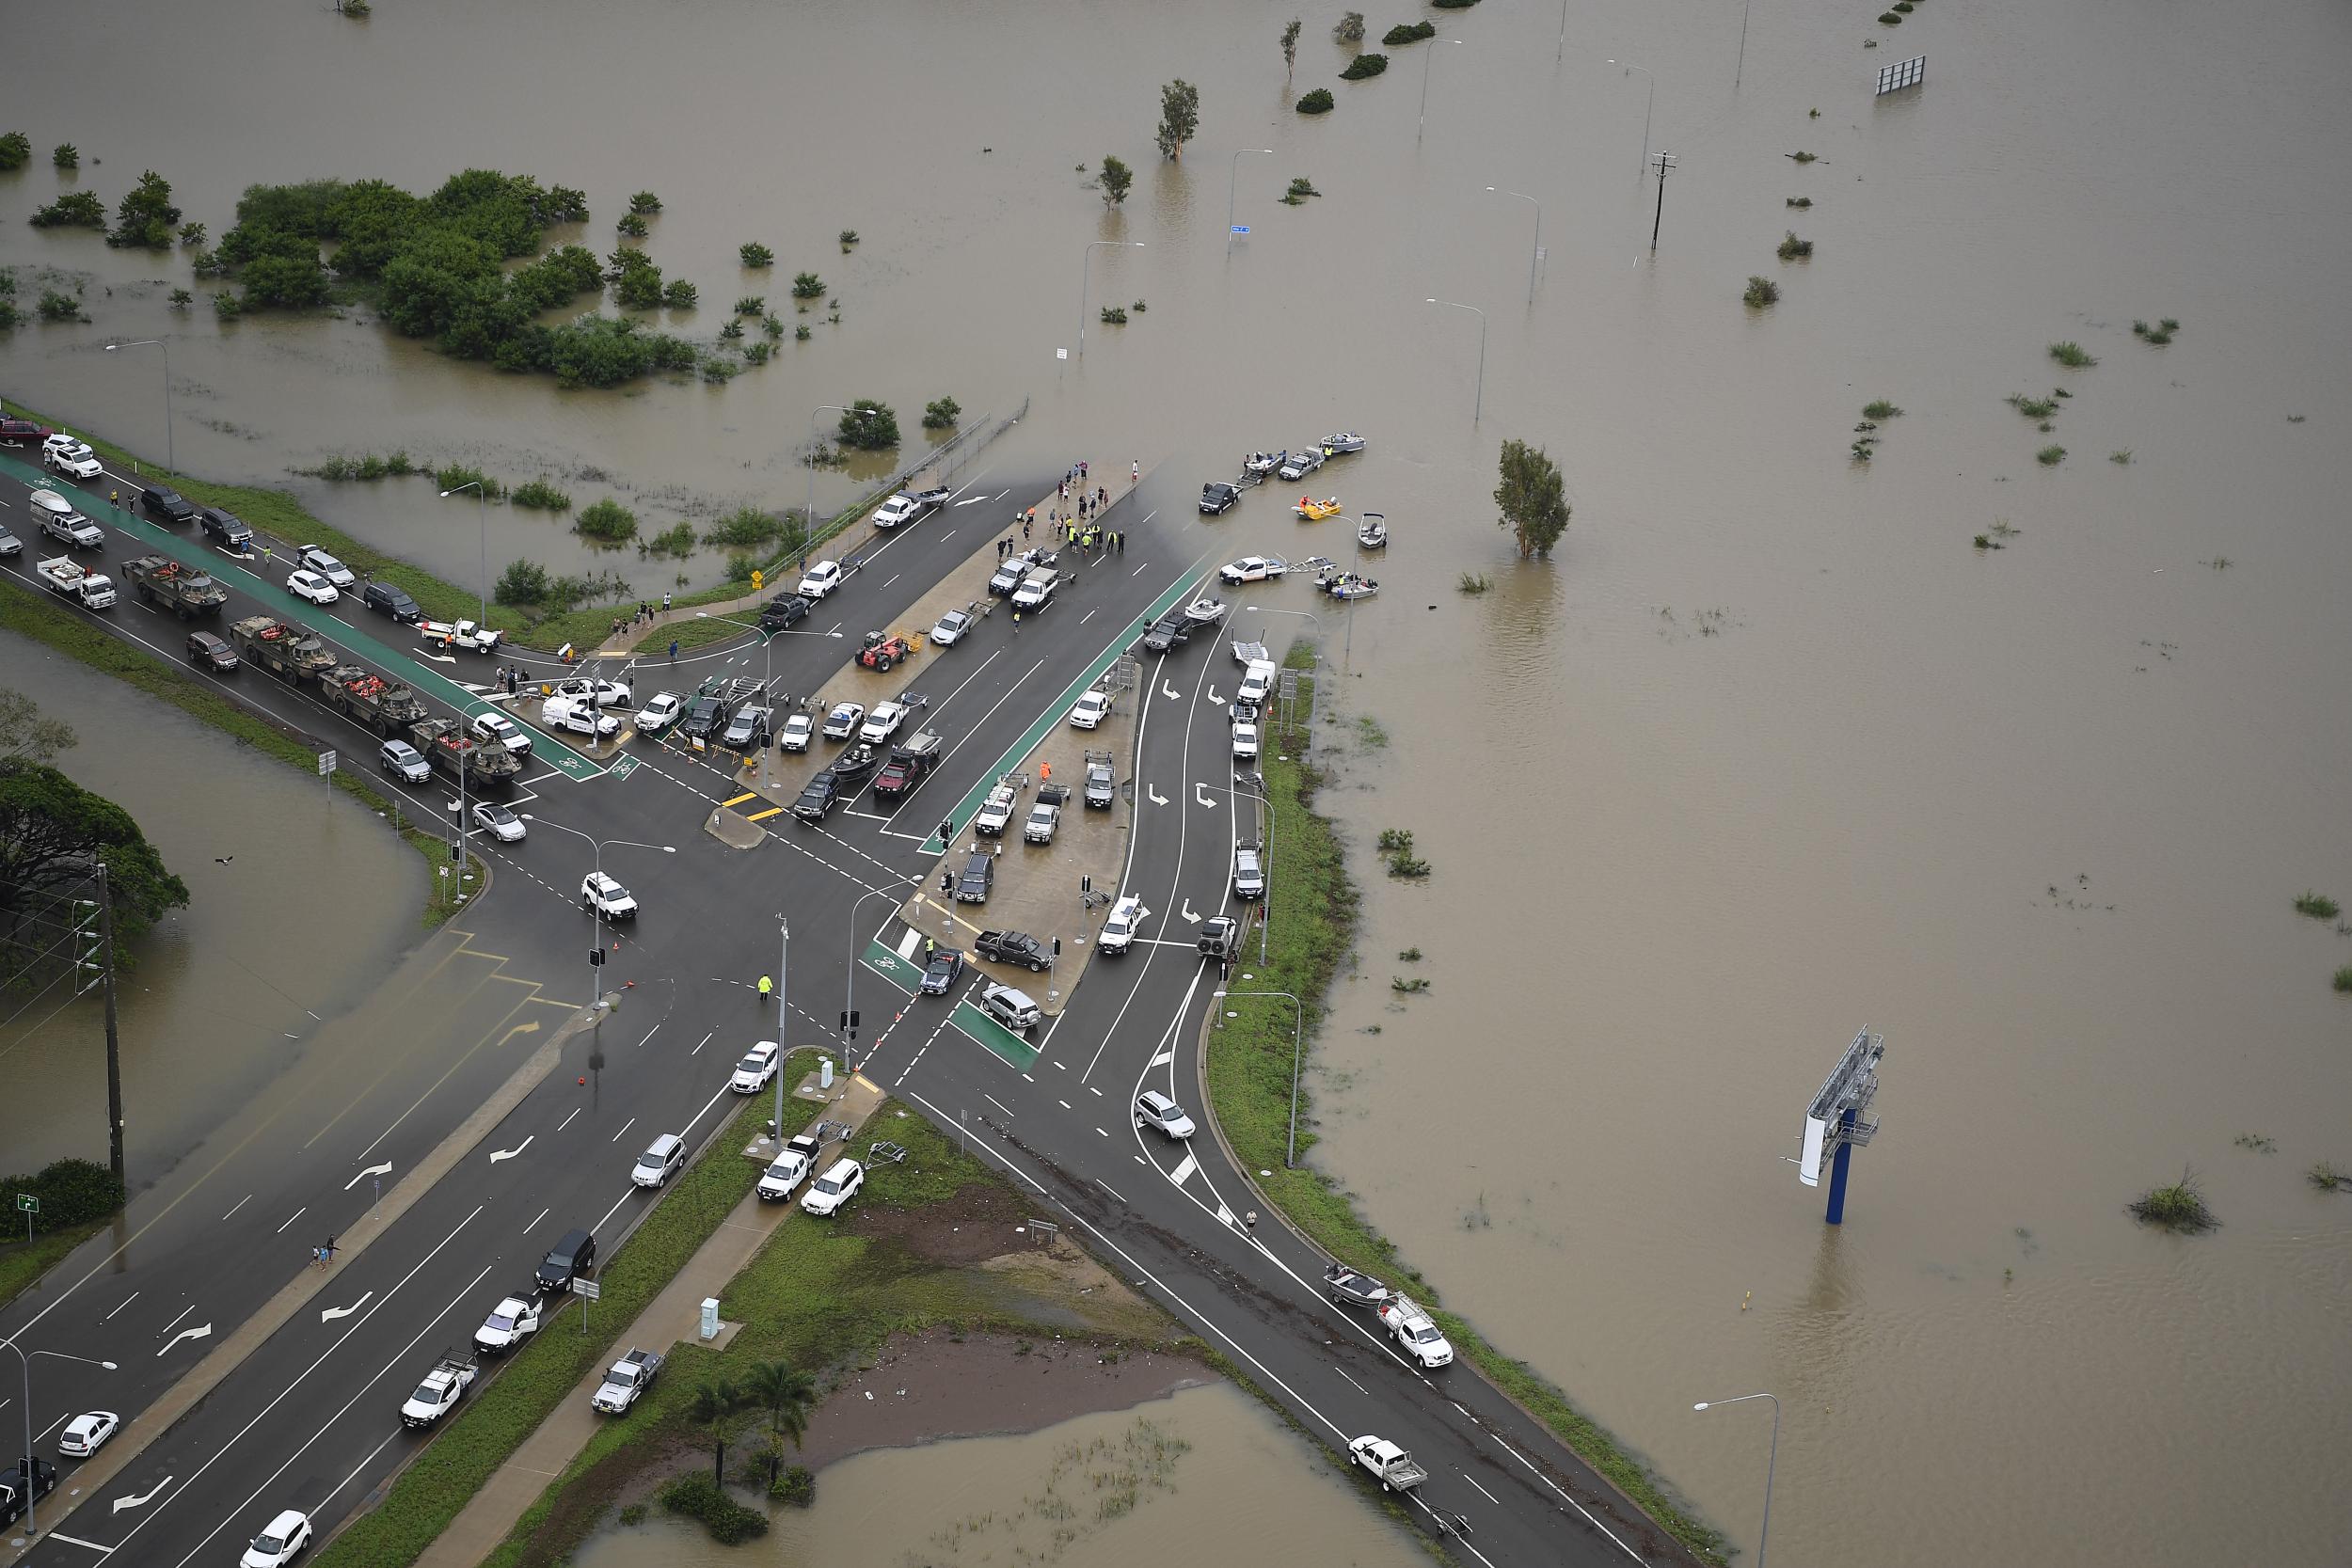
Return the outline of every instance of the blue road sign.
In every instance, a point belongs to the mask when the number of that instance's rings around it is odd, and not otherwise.
[[[1250,231],[1248,225],[1235,225],[1231,228],[1233,235],[1247,235]]]

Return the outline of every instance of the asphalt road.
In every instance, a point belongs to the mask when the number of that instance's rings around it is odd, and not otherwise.
[[[674,849],[613,847],[605,866],[635,891],[644,913],[616,931],[605,984],[636,983],[617,1014],[569,1038],[557,1067],[359,1256],[338,1262],[322,1293],[94,1496],[52,1495],[31,1561],[85,1565],[114,1555],[167,1568],[222,1559],[284,1506],[310,1512],[324,1536],[389,1480],[420,1438],[400,1428],[397,1404],[441,1348],[465,1345],[483,1316],[565,1227],[593,1227],[607,1257],[653,1197],[628,1184],[632,1158],[660,1131],[699,1141],[731,1111],[725,1082],[743,1045],[775,1034],[749,982],[774,968],[780,920],[791,921],[790,1044],[836,1038],[837,1003],[871,937],[900,934],[890,909],[932,863],[940,816],[966,819],[976,793],[1066,708],[1073,688],[1131,641],[1138,616],[1187,589],[1210,546],[1240,554],[1252,543],[1229,523],[1209,536],[1194,526],[1190,481],[1152,481],[1113,510],[1131,549],[1087,565],[1054,607],[1015,631],[1001,614],[899,677],[932,699],[920,722],[947,739],[946,760],[896,813],[857,802],[815,830],[780,816],[758,849],[731,852],[699,830],[735,780],[694,755],[631,741],[628,768],[527,768],[520,806],[537,819],[519,846],[475,845],[496,863],[493,894],[410,962],[423,976],[384,1005],[374,1079],[353,1083],[350,1055],[312,1065],[135,1203],[117,1233],[94,1241],[0,1320],[25,1346],[119,1364],[37,1361],[36,1448],[74,1411],[143,1409],[204,1351],[188,1328],[226,1335],[302,1269],[308,1247],[363,1210],[375,1164],[405,1172],[450,1132],[526,1053],[511,1032],[542,1012],[550,1030],[580,1017],[592,927],[576,903],[589,848],[549,827]],[[1196,918],[1222,910],[1249,784],[1235,777],[1223,705],[1237,676],[1221,630],[1144,668],[1120,760],[1136,791],[1126,889],[1154,911],[1148,945],[1098,962],[1023,1071],[946,1021],[947,1004],[901,1002],[879,969],[855,977],[868,1023],[850,1058],[997,1160],[1333,1446],[1373,1431],[1412,1449],[1432,1478],[1411,1499],[1425,1527],[1469,1526],[1456,1549],[1484,1563],[1684,1561],[1679,1550],[1465,1366],[1423,1376],[1391,1353],[1376,1323],[1322,1300],[1320,1258],[1267,1215],[1251,1230],[1236,1217],[1255,1201],[1210,1135],[1173,1146],[1132,1124],[1136,1089],[1155,1085],[1198,1111],[1197,1033],[1217,982],[1192,947]],[[815,691],[869,626],[889,625],[963,558],[1051,478],[979,473],[948,507],[897,535],[803,626],[847,637],[744,640],[637,673],[638,692],[773,667],[774,692]],[[374,745],[310,698],[248,671],[223,683],[233,696],[363,758]],[[223,563],[234,617],[263,610],[368,646],[404,640],[300,603]],[[176,659],[185,628],[125,595],[101,621]],[[0,483],[0,518],[28,547],[0,567],[38,592],[20,489]],[[127,542],[194,557],[185,537],[105,516]],[[419,816],[447,823],[454,795],[437,785],[396,792]],[[364,661],[476,707],[431,665]]]

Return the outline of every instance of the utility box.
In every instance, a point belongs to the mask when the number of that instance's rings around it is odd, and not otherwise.
[[[819,1088],[825,1090],[830,1090],[834,1083],[834,1068],[830,1057],[820,1057],[819,1066]]]
[[[700,1337],[706,1341],[713,1339],[718,1336],[720,1325],[720,1303],[716,1297],[703,1299],[701,1304]]]

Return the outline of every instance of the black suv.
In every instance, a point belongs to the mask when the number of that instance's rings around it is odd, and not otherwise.
[[[771,631],[788,628],[806,616],[812,607],[810,601],[797,594],[787,594],[771,601],[762,610],[759,622],[762,630]]]
[[[1156,622],[1149,628],[1142,641],[1143,649],[1152,653],[1166,653],[1175,646],[1188,641],[1193,629],[1192,624],[1180,615],[1168,615]]]
[[[1200,502],[1200,512],[1205,515],[1219,515],[1233,506],[1240,498],[1240,489],[1231,483],[1212,482],[1204,485]]]
[[[585,1229],[576,1228],[567,1232],[545,1257],[535,1273],[535,1281],[542,1291],[556,1292],[567,1291],[574,1277],[588,1277],[593,1272],[596,1250],[594,1236]]]
[[[812,777],[791,807],[792,814],[806,823],[820,825],[838,800],[834,776],[829,768],[818,772]]]
[[[678,733],[683,738],[708,741],[714,738],[727,719],[726,705],[717,697],[701,696],[691,702],[678,726]]]
[[[954,898],[960,902],[984,903],[993,890],[994,857],[990,851],[976,849],[970,855],[954,889]]]
[[[240,657],[231,645],[215,634],[200,631],[190,634],[186,641],[186,655],[191,661],[218,673],[233,673],[240,666]]]
[[[224,510],[209,506],[197,509],[197,516],[203,532],[223,544],[242,551],[249,547],[254,537],[253,530],[236,515]]]
[[[183,524],[198,520],[199,511],[177,492],[167,487],[157,486],[143,491],[140,501],[141,510],[157,520],[176,524]]]
[[[405,590],[389,582],[373,581],[366,585],[361,595],[362,603],[369,609],[389,616],[399,624],[415,624],[422,618],[421,609]]]

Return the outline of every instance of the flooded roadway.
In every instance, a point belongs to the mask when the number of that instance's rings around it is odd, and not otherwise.
[[[844,321],[732,384],[577,394],[437,359],[368,323],[181,320],[138,278],[184,271],[14,221],[56,183],[44,166],[0,182],[0,265],[54,259],[94,271],[91,328],[21,327],[8,341],[11,390],[160,450],[159,367],[103,353],[107,338],[172,331],[182,463],[263,480],[341,450],[457,455],[510,478],[609,468],[653,529],[690,510],[797,502],[810,406],[862,396],[1004,411],[1034,393],[1030,420],[990,456],[1170,457],[1164,510],[1254,448],[1359,427],[1375,444],[1309,482],[1396,529],[1378,601],[1334,611],[1294,584],[1264,602],[1315,611],[1385,749],[1340,736],[1335,809],[1357,844],[1404,826],[1436,870],[1427,887],[1391,888],[1367,853],[1361,964],[1325,1047],[1324,1160],[1459,1309],[1554,1378],[1752,1548],[1764,1418],[1690,1403],[1770,1387],[1785,1400],[1781,1549],[1835,1568],[2056,1556],[2096,1565],[2352,1557],[2329,1458],[2344,1430],[2352,1210],[2302,1182],[2312,1160],[2351,1163],[2352,1062],[2328,977],[2352,946],[2286,906],[2306,886],[2352,898],[2343,830],[2351,562],[2332,470],[2351,391],[2334,276],[2348,213],[2297,158],[2344,148],[2352,23],[2308,0],[2244,15],[1924,3],[1899,29],[1817,1],[1755,16],[1734,95],[1738,21],[1721,8],[1606,5],[1557,23],[1497,6],[1444,14],[1421,138],[1419,44],[1315,122],[1284,106],[1342,59],[1314,15],[1287,90],[1266,16],[1249,7],[855,10],[814,24],[590,5],[576,28],[421,0],[354,27],[324,16],[240,29],[149,4],[87,16],[89,48],[168,56],[189,82],[267,84],[268,109],[189,123],[170,102],[47,73],[19,96],[37,146],[72,138],[103,195],[152,164],[217,235],[247,182],[377,174],[420,190],[473,163],[587,187],[596,247],[631,190],[660,192],[652,253],[702,289],[707,337],[732,298],[811,267],[840,293]],[[1863,1153],[1843,1235],[1782,1161],[1836,1050],[1866,1022],[1887,1035],[1883,1137]],[[1557,562],[1519,567],[1492,522],[1493,448],[1505,436],[1544,443],[1563,465],[1577,517]],[[309,493],[333,517],[467,580],[477,525],[416,483]],[[2139,1232],[2121,1205],[2187,1163],[2200,1170],[2225,1227],[2187,1243]],[[1231,551],[1349,553],[1257,492],[1200,534]],[[1151,153],[1157,84],[1179,73],[1203,85],[1202,135],[1178,168]],[[596,561],[535,515],[490,508],[491,560]],[[579,83],[620,71],[637,103],[695,103],[692,124],[633,136]],[[1656,190],[1636,181],[1647,82],[1610,57],[1656,73],[1655,150],[1676,153],[1656,261],[1646,252]],[[1151,306],[1075,347],[1084,246],[1098,238],[1147,243],[1091,255],[1087,299]],[[1072,168],[1112,150],[1138,167],[1136,195],[1110,214]],[[1463,1107],[1456,1160],[1419,1161],[1433,1102]],[[1924,50],[1926,87],[1873,103],[1876,66]],[[1390,1011],[1391,954],[1414,944],[1433,990]],[[1899,404],[1867,467],[1846,455],[1864,402]],[[1489,184],[1540,199],[1546,257],[1527,305],[1533,212]],[[2071,391],[2044,434],[2002,399]],[[773,244],[776,274],[739,274],[734,247]],[[1782,284],[1769,311],[1738,304],[1750,273]],[[1271,200],[1293,174],[1327,193],[1295,210]],[[2066,372],[2044,351],[2064,338],[2102,361]],[[1222,234],[1227,175],[1239,165],[1238,243]],[[712,77],[723,58],[757,58],[756,87]],[[2169,315],[2185,325],[2162,349],[2127,329]],[[1818,244],[1810,261],[1773,259],[1788,228]]]

